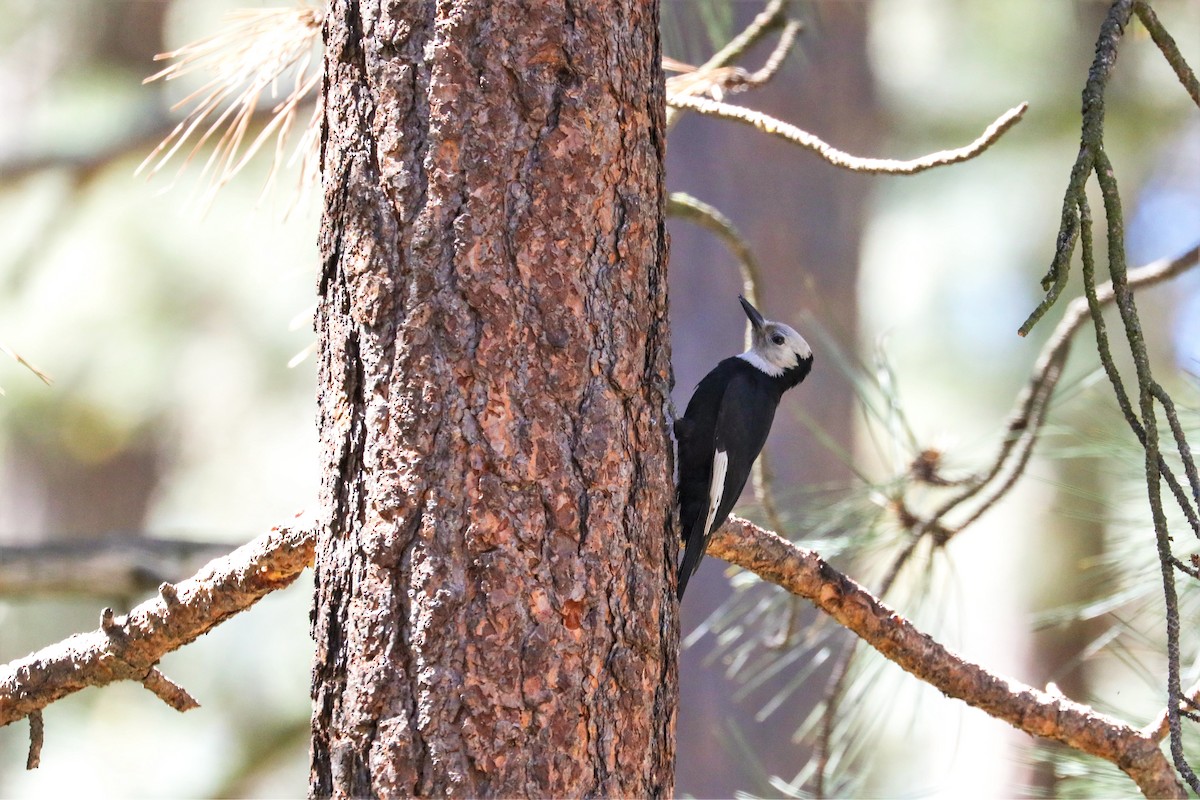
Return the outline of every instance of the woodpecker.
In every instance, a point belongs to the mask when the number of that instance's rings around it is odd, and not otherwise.
[[[777,407],[784,392],[802,382],[814,364],[812,350],[803,337],[788,325],[766,320],[751,303],[739,294],[739,300],[751,324],[752,346],[746,352],[724,359],[698,383],[682,418],[674,423],[679,459],[679,498],[684,554],[678,570],[677,594],[681,600],[688,581],[698,567],[712,533],[724,523],[742,491],[755,461],[767,439]]]

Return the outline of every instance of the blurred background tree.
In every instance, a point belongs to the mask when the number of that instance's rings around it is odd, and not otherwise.
[[[156,54],[216,32],[227,10],[255,4],[153,0],[0,0],[0,80],[0,339],[55,377],[53,388],[0,360],[0,544],[75,540],[132,532],[238,544],[312,501],[317,475],[311,362],[288,366],[309,344],[318,209],[313,199],[294,208],[286,187],[260,198],[270,165],[256,160],[209,205],[199,170],[134,180],[131,173],[176,121],[167,108],[199,84],[141,86]],[[943,450],[952,469],[982,463],[1050,325],[1021,340],[1014,333],[1036,301],[1059,221],[1062,187],[1078,146],[1079,92],[1106,2],[795,2],[806,28],[782,75],[746,102],[856,153],[908,157],[969,141],[999,110],[1030,100],[1026,119],[982,159],[905,179],[849,174],[739,126],[686,114],[670,136],[668,184],[717,206],[735,222],[764,266],[763,312],[819,334],[817,372],[782,409],[768,449],[788,533],[801,539],[817,533],[827,556],[855,547],[864,579],[899,534],[884,521],[870,540],[849,541],[870,511],[870,489],[917,455],[863,410],[866,393],[901,407],[916,442]],[[1155,599],[1139,459],[1106,388],[1090,389],[1097,362],[1077,347],[1065,395],[1052,412],[1054,431],[1015,494],[901,587],[891,601],[963,654],[1036,685],[1055,680],[1070,697],[1104,700],[1147,722],[1160,705],[1159,617],[1133,603],[1139,584]],[[127,685],[79,694],[50,708],[42,769],[24,772],[25,731],[0,729],[0,793],[13,796],[60,794],[270,796],[302,794],[307,778],[310,592],[304,585],[279,593],[164,663],[204,706],[182,717]],[[702,796],[779,793],[808,780],[809,739],[798,742],[845,638],[813,633],[811,613],[744,579],[732,590],[711,558],[688,591],[683,633],[694,641],[682,660],[677,792]],[[844,707],[865,711],[877,724],[842,730],[840,794],[1065,792],[1062,775],[1080,770],[1008,727],[869,660],[857,670]],[[1127,197],[1132,265],[1181,251],[1200,238],[1200,117],[1144,34],[1133,31],[1109,91],[1108,143]],[[741,349],[740,279],[732,258],[707,231],[672,221],[671,292],[677,405],[715,360]],[[96,597],[0,597],[0,661],[94,625],[97,605],[127,606],[139,597]],[[1199,277],[1194,274],[1146,294],[1144,315],[1160,362],[1196,374]],[[695,64],[761,10],[760,4],[665,0],[666,53]],[[1200,7],[1185,0],[1155,4],[1193,64],[1200,60]],[[868,370],[838,369],[835,346]],[[122,766],[124,752],[147,754],[138,770]]]

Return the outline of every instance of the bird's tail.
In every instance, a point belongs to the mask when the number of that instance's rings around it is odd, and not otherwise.
[[[708,539],[708,531],[704,530],[706,519],[702,516],[697,517],[686,540],[684,555],[679,567],[677,583],[677,597],[681,600],[690,578],[698,568],[705,552]]]

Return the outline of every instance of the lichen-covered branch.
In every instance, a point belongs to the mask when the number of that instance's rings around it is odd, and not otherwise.
[[[1107,760],[1124,771],[1147,797],[1186,797],[1186,793],[1152,735],[1057,694],[1048,693],[992,673],[945,648],[820,557],[742,519],[734,517],[712,537],[707,553],[739,566],[811,602],[899,666],[947,695],[961,700],[1029,734],[1058,741],[1080,751]]]
[[[1029,106],[1025,102],[1007,111],[998,118],[973,142],[963,147],[935,152],[916,159],[904,160],[858,157],[837,149],[813,134],[763,113],[739,106],[694,96],[670,96],[667,104],[674,108],[691,110],[710,116],[741,122],[759,130],[815,152],[830,164],[856,172],[880,174],[915,174],[933,168],[962,162],[978,156],[993,144],[1023,116]]]
[[[1133,0],[1116,0],[1101,26],[1095,49],[1095,55],[1082,95],[1082,117],[1080,150],[1072,168],[1064,200],[1060,227],[1053,259],[1047,274],[1042,278],[1042,287],[1048,293],[1019,329],[1018,333],[1024,337],[1056,302],[1067,282],[1070,262],[1079,233],[1079,219],[1078,200],[1084,195],[1088,178],[1094,169],[1096,156],[1103,146],[1104,92],[1116,62],[1118,48],[1132,13]]]
[[[1145,26],[1166,60],[1195,104],[1200,107],[1200,82],[1195,73],[1186,62],[1174,39],[1161,23],[1149,3],[1138,0],[1134,4],[1134,11],[1138,18]]]
[[[1200,102],[1200,84],[1148,4],[1140,0],[1115,0],[1105,18],[1096,43],[1096,53],[1083,92],[1080,150],[1068,180],[1056,249],[1049,270],[1042,282],[1047,294],[1018,331],[1024,336],[1055,302],[1065,286],[1071,258],[1078,243],[1081,253],[1083,278],[1101,361],[1123,415],[1145,451],[1145,478],[1161,575],[1166,627],[1166,715],[1172,759],[1179,774],[1194,791],[1200,792],[1200,780],[1184,754],[1179,701],[1182,697],[1180,654],[1181,621],[1174,576],[1181,562],[1174,552],[1162,495],[1164,480],[1195,533],[1199,536],[1200,475],[1168,392],[1155,380],[1125,260],[1124,215],[1115,170],[1104,147],[1105,89],[1115,66],[1118,48],[1135,11],[1194,102]],[[1107,259],[1114,299],[1133,362],[1137,386],[1136,410],[1112,354],[1096,288],[1096,260],[1086,185],[1094,174],[1103,202]],[[1191,491],[1191,499],[1166,464],[1158,430],[1157,409],[1162,407]]]
[[[197,705],[187,692],[161,674],[155,666],[164,655],[192,641],[231,616],[250,607],[268,593],[291,583],[312,560],[315,536],[310,521],[299,518],[214,561],[191,578],[175,585],[163,584],[157,597],[147,600],[122,617],[105,608],[98,630],[79,634],[0,667],[0,727],[30,716],[36,735],[32,741],[40,747],[39,712],[49,704],[89,686],[101,686],[120,680],[134,680],[180,711]]]

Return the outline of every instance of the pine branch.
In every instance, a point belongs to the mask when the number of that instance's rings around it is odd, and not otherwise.
[[[153,176],[192,140],[192,144],[184,157],[184,166],[199,154],[210,139],[216,143],[201,173],[210,179],[206,202],[247,165],[251,158],[274,137],[275,143],[272,164],[265,189],[270,187],[286,161],[285,148],[296,127],[302,128],[291,162],[299,162],[302,187],[315,183],[317,146],[321,116],[319,102],[298,126],[303,106],[318,92],[323,71],[314,68],[324,13],[308,8],[271,8],[231,12],[228,25],[216,34],[155,58],[174,62],[144,81],[171,81],[199,71],[211,77],[204,85],[172,108],[190,107],[187,114],[144,160],[137,170]],[[252,118],[261,110],[269,110],[269,121],[250,139]],[[281,100],[275,96],[281,83],[286,91]],[[265,106],[268,97],[276,101]]]
[[[708,553],[745,568],[811,602],[914,676],[1032,735],[1053,739],[1113,763],[1128,774],[1148,797],[1184,797],[1170,764],[1158,748],[1158,724],[1141,731],[1082,705],[999,676],[950,652],[872,596],[868,591],[824,562],[819,556],[735,516],[713,536]],[[192,578],[177,585],[163,584],[159,595],[119,618],[106,608],[99,630],[77,635],[0,668],[0,726],[28,717],[31,722],[31,765],[42,747],[41,710],[56,700],[88,686],[102,686],[118,680],[137,680],[178,711],[194,707],[196,700],[154,668],[163,655],[186,644],[271,591],[289,585],[312,560],[316,534],[310,522],[300,519],[291,526],[279,528],[212,563]]]
[[[315,536],[311,521],[300,517],[291,524],[279,527],[225,557],[214,560],[193,577],[178,584],[163,583],[157,596],[140,604],[125,616],[115,616],[110,608],[103,611],[99,629],[74,636],[0,667],[0,727],[27,717],[31,719],[31,763],[35,765],[41,746],[41,710],[54,701],[90,686],[102,686],[120,680],[137,681],[180,712],[198,705],[186,691],[160,673],[155,666],[164,655],[189,643],[228,618],[250,607],[269,592],[288,586],[313,559]]]
[[[951,652],[873,596],[867,590],[823,561],[814,551],[805,550],[745,520],[733,516],[712,538],[706,552],[750,571],[796,595],[804,597],[906,671],[948,695],[964,701],[1031,735],[1058,741],[1080,751],[1109,761],[1126,773],[1147,797],[1187,797],[1185,792],[1154,736],[1057,694],[1048,693],[998,675]]]
[[[971,524],[1003,497],[1022,474],[1040,434],[1053,393],[1062,374],[1075,336],[1092,318],[1099,318],[1100,310],[1116,302],[1116,293],[1112,281],[1094,288],[1094,305],[1087,295],[1075,298],[1039,354],[1029,380],[1005,423],[1003,440],[992,462],[981,474],[964,482],[964,487],[924,519],[914,519],[914,528],[918,530],[939,529],[945,516],[988,489],[987,496],[962,520],[945,529],[944,538],[948,540]],[[1147,288],[1171,279],[1200,264],[1200,246],[1196,246],[1173,258],[1164,258],[1130,271],[1127,280],[1129,289]],[[1178,479],[1161,455],[1158,460],[1159,468],[1193,528],[1198,524],[1197,517]],[[1134,431],[1141,441],[1145,436],[1139,427]]]

